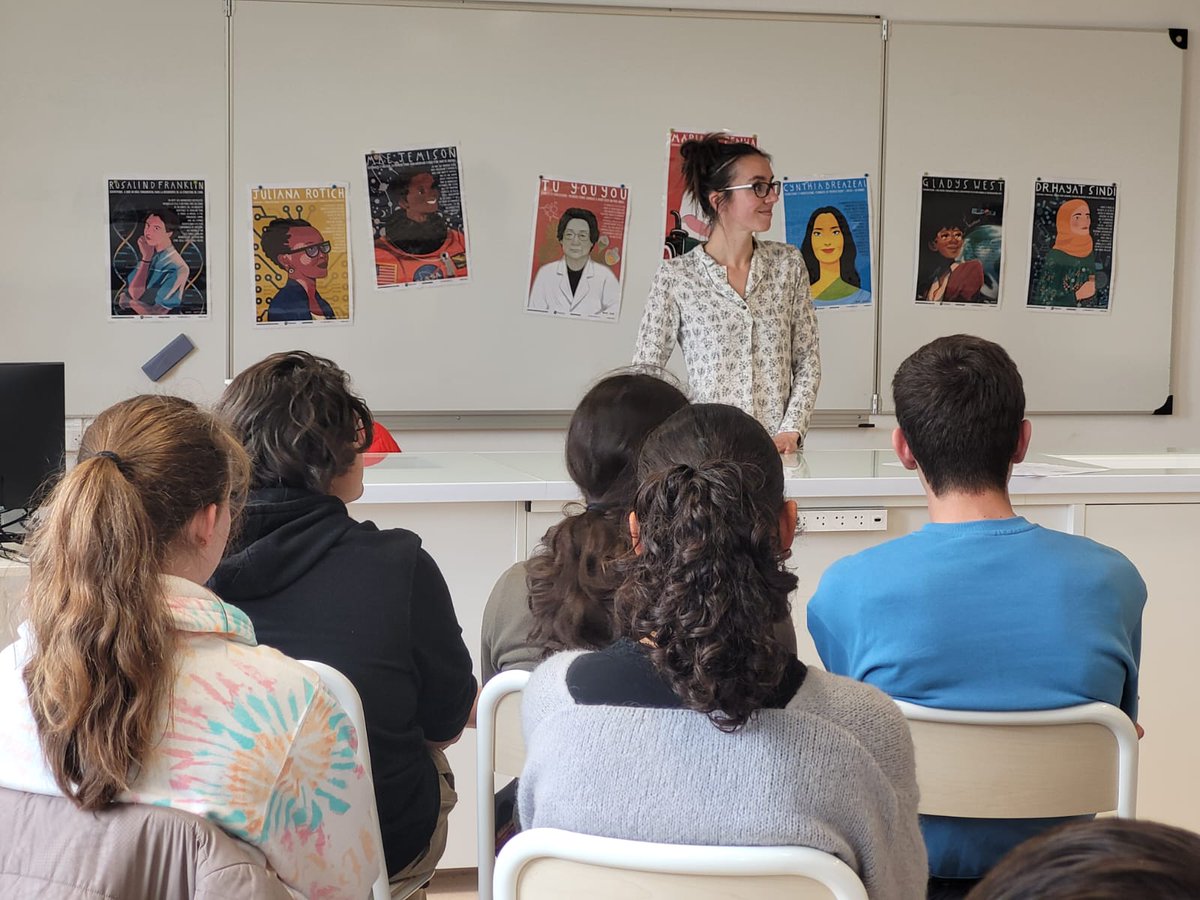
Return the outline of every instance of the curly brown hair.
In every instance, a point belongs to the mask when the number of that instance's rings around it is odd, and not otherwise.
[[[373,417],[365,402],[351,391],[349,375],[331,360],[303,351],[295,350],[273,354],[242,371],[230,382],[215,410],[230,425],[250,456],[253,469],[252,488],[283,487],[301,488],[325,494],[334,478],[350,470],[356,455],[370,445],[373,434]]]
[[[635,497],[637,456],[646,437],[670,415],[688,404],[685,395],[669,381],[644,372],[622,372],[605,377],[586,393],[572,417],[565,444],[568,473],[584,495],[586,506],[551,527],[526,565],[529,600],[535,623],[529,637],[550,653],[565,649],[598,649],[610,644],[613,636],[612,597],[623,576],[616,562],[631,549],[627,520]]]
[[[703,712],[723,732],[740,729],[779,687],[789,654],[773,629],[790,615],[789,595],[798,580],[783,564],[790,554],[781,539],[781,512],[785,502],[782,464],[771,437],[756,420],[732,406],[699,403],[677,412],[652,434],[643,447],[638,469],[641,480],[635,506],[638,528],[638,555],[629,563],[627,578],[616,594],[617,617],[624,636],[652,644],[650,658],[686,707]]]

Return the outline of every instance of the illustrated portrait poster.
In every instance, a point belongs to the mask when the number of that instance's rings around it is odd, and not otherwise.
[[[1027,308],[1038,310],[1104,312],[1111,310],[1114,275],[1114,247],[1118,191],[1117,184],[1073,183],[1038,179],[1035,183]]]
[[[708,239],[708,228],[703,213],[685,194],[680,148],[685,141],[703,138],[709,132],[676,130],[672,129],[669,134],[668,143],[666,188],[666,210],[664,236],[663,258],[667,259],[682,255]],[[757,135],[724,134],[723,139],[730,142],[743,142],[757,146]]]
[[[376,287],[397,288],[467,280],[469,273],[469,252],[458,146],[414,148],[366,155],[366,170],[374,244]]]
[[[782,203],[784,212],[786,241],[800,249],[808,271],[814,307],[818,309],[869,307],[872,301],[870,201],[867,176],[787,181],[782,184]]]
[[[1002,273],[1005,180],[994,178],[952,177],[926,174],[921,181],[915,295],[916,303],[935,305],[940,304],[996,308],[999,303]]]
[[[620,312],[628,220],[629,196],[627,187],[541,177],[538,184],[532,243],[532,261],[526,307],[530,312],[592,320],[617,321]]]
[[[174,316],[204,316],[208,314],[205,183],[199,179],[130,179],[108,179],[109,257],[110,283],[109,310],[111,318]]]
[[[347,184],[258,186],[251,189],[251,214],[256,325],[345,322],[352,320],[351,270],[348,237]]]

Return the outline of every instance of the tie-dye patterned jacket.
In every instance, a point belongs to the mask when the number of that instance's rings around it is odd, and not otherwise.
[[[119,801],[169,806],[205,817],[233,835],[260,848],[281,878],[294,892],[312,900],[367,897],[380,868],[368,813],[371,788],[357,756],[357,735],[343,711],[312,671],[270,647],[257,646],[252,624],[245,614],[200,586],[180,578],[165,577],[167,598],[179,637],[175,660],[178,675],[161,739],[144,762],[131,790],[118,797]],[[31,637],[25,624],[16,642],[0,652],[0,786],[42,794],[60,793],[42,757],[21,673]]]

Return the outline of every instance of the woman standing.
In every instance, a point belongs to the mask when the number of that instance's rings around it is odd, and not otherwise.
[[[773,436],[779,452],[794,452],[802,445],[815,402],[821,374],[817,331],[807,268],[798,250],[786,244],[756,240],[755,233],[769,229],[780,191],[767,154],[749,143],[725,141],[716,133],[685,143],[681,147],[686,190],[708,218],[711,228],[709,240],[683,256],[663,262],[655,278],[640,326],[633,364],[664,367],[678,341],[687,367],[690,393],[694,402],[720,402],[737,406],[757,419]]]

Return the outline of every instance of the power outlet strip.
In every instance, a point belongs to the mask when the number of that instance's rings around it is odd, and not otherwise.
[[[798,517],[797,532],[887,531],[887,510],[882,508],[847,508],[845,509],[800,509]]]

